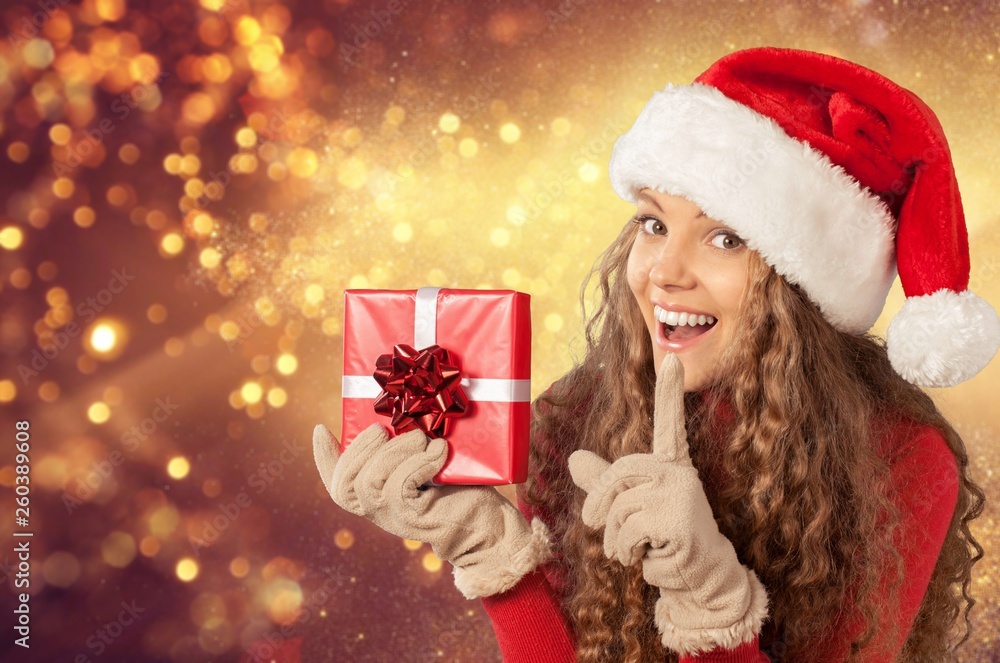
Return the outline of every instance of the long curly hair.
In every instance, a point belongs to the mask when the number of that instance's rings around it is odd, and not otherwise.
[[[953,650],[971,634],[971,568],[984,552],[969,530],[969,522],[981,514],[986,497],[970,476],[966,445],[924,391],[902,379],[890,365],[882,338],[842,333],[831,326],[799,287],[788,283],[753,251],[749,251],[746,294],[736,318],[744,337],[723,352],[721,378],[705,390],[685,394],[685,414],[690,448],[721,532],[731,540],[742,563],[755,570],[770,594],[771,610],[759,643],[777,661],[804,661],[850,605],[864,627],[844,656],[854,662],[901,638],[882,617],[896,614],[904,565],[896,541],[901,516],[889,490],[889,469],[878,444],[890,421],[930,425],[940,431],[956,459],[960,481],[957,505],[937,564],[899,661],[954,661]],[[581,288],[580,299],[586,317],[585,292],[596,273],[599,279],[594,315],[586,323],[586,356],[533,403],[531,469],[528,482],[519,487],[520,498],[547,516],[560,552],[553,562],[565,580],[563,606],[577,637],[577,655],[580,662],[678,660],[663,648],[653,617],[658,590],[644,583],[640,564],[627,568],[604,557],[601,531],[583,525],[580,516],[584,493],[571,482],[566,459],[575,449],[588,449],[610,460],[629,454],[650,451],[655,371],[649,334],[625,278],[627,259],[635,237],[635,224],[629,223],[598,259]],[[722,399],[731,405],[732,424],[721,427],[712,405]],[[963,603],[965,634],[956,645],[956,625]],[[889,606],[877,597],[887,577]]]

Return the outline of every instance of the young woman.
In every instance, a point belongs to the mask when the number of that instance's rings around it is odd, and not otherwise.
[[[534,403],[530,479],[519,491],[519,512],[488,487],[420,487],[444,465],[448,445],[414,430],[388,443],[385,429],[373,425],[336,458],[336,440],[320,425],[313,439],[324,484],[339,505],[400,536],[429,542],[440,557],[453,563],[456,586],[469,598],[482,598],[506,661],[942,661],[954,656],[953,630],[961,612],[969,628],[971,567],[983,554],[968,525],[981,513],[985,496],[970,476],[965,444],[919,386],[951,386],[981,371],[1000,346],[1000,321],[991,307],[966,289],[969,272],[966,232],[948,149],[938,121],[918,98],[874,72],[828,55],[769,48],[737,52],[718,61],[692,84],[656,94],[615,148],[611,162],[612,185],[637,210],[598,263],[600,301],[587,326],[586,357]],[[908,298],[883,341],[869,334],[897,272]]]

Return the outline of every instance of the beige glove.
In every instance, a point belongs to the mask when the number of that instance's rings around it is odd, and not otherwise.
[[[661,366],[656,383],[653,453],[631,454],[610,463],[589,451],[578,450],[568,458],[573,481],[588,493],[581,512],[584,523],[595,528],[604,527],[604,554],[628,566],[641,560],[646,583],[661,588],[654,615],[665,647],[689,655],[722,647],[729,649],[754,639],[768,613],[766,591],[752,570],[741,565],[730,541],[720,533],[696,470],[689,455],[684,425],[683,368],[676,356],[668,352]]]
[[[551,539],[547,527],[537,517],[529,524],[516,508],[493,488],[485,486],[434,486],[422,489],[440,470],[447,460],[448,446],[444,439],[429,440],[421,430],[410,431],[390,440],[385,429],[380,424],[374,424],[358,435],[338,459],[338,441],[323,425],[316,426],[313,438],[315,460],[323,482],[334,501],[347,511],[366,518],[384,530],[400,537],[429,543],[437,556],[453,563],[455,585],[466,598],[470,599],[504,592],[551,556]]]

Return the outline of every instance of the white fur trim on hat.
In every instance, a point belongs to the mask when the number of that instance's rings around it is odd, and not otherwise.
[[[925,387],[946,387],[953,386],[975,375],[987,365],[1000,347],[1000,319],[991,305],[970,291],[955,292],[945,288],[928,295],[908,297],[900,311],[890,323],[886,336],[888,357],[895,370],[909,382]]]
[[[878,318],[896,274],[894,247],[895,220],[883,202],[820,151],[790,137],[775,121],[729,98],[710,85],[669,86],[653,95],[630,130],[617,140],[609,163],[612,188],[624,199],[635,204],[639,190],[647,187],[695,202],[706,215],[731,227],[788,281],[799,284],[836,328],[851,333],[867,332]]]

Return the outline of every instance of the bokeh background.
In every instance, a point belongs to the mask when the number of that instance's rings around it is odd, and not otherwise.
[[[650,94],[668,82],[686,83],[720,56],[742,47],[775,45],[824,51],[866,64],[919,94],[938,114],[951,141],[972,244],[972,290],[1000,305],[1000,217],[995,204],[1000,126],[996,116],[1000,6],[991,1],[860,0],[757,2],[533,2],[182,0],[4,1],[0,16],[0,303],[3,530],[3,661],[500,661],[491,627],[478,602],[464,601],[429,546],[396,538],[336,508],[322,488],[311,457],[310,432],[317,421],[339,431],[342,292],[346,287],[413,288],[422,285],[517,289],[532,295],[534,396],[568,369],[581,348],[578,292],[585,273],[631,212],[609,189],[606,166],[614,138],[629,127]],[[974,379],[931,394],[968,442],[975,477],[992,501],[973,528],[987,555],[975,568],[973,630],[962,661],[1000,661],[998,489],[1000,360]],[[30,567],[31,650],[12,645],[17,565],[14,531],[32,531]],[[30,421],[31,523],[14,522],[16,420]],[[903,300],[897,284],[876,330],[881,333]]]

